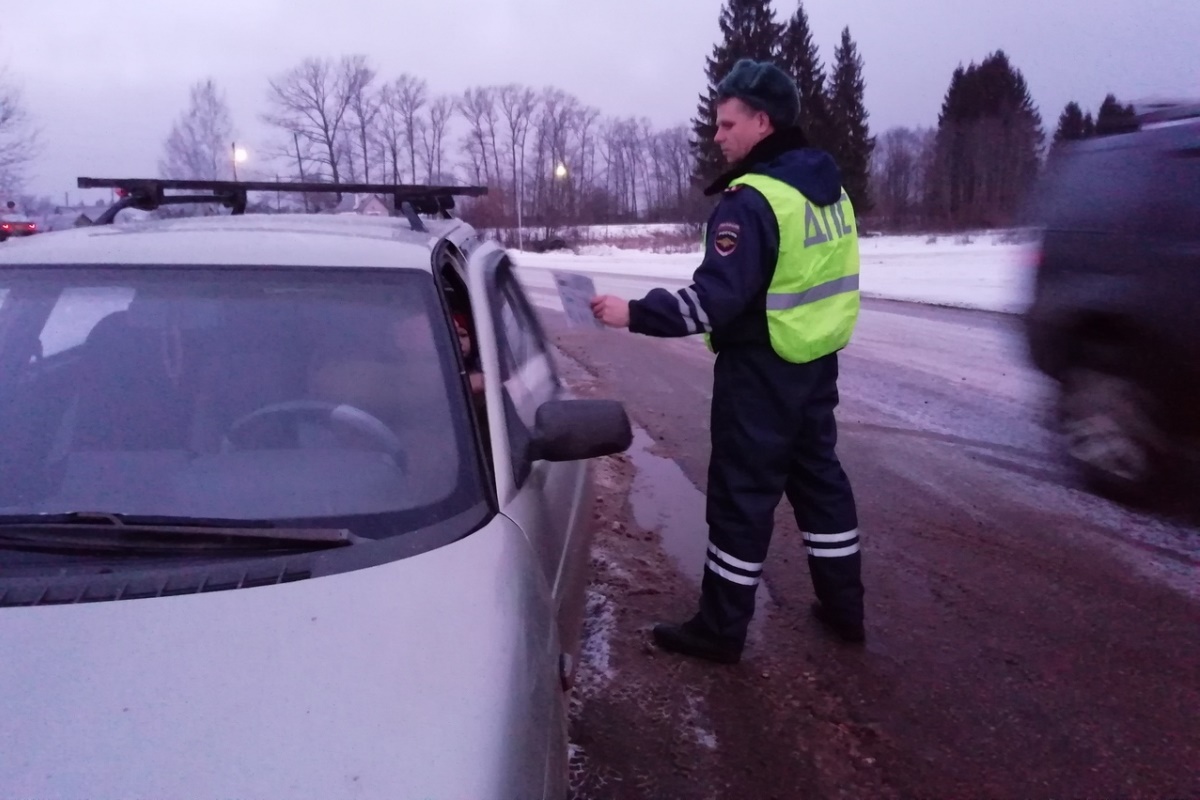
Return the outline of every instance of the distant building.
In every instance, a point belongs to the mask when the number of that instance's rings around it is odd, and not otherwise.
[[[376,195],[370,195],[357,207],[357,213],[370,216],[390,216],[390,207],[383,199]]]
[[[331,209],[329,213],[340,214],[357,214],[369,216],[391,216],[391,203],[377,195],[369,195],[365,197],[358,195],[345,194],[338,205]]]
[[[40,221],[40,226],[44,232],[49,232],[87,226],[91,225],[95,221],[94,217],[99,217],[103,210],[90,209],[86,212],[77,210],[56,210],[56,213],[46,216]]]

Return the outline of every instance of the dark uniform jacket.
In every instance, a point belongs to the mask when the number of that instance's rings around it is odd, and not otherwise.
[[[830,154],[808,147],[800,131],[785,130],[776,132],[758,144],[743,161],[719,179],[706,193],[722,195],[707,223],[704,258],[690,286],[675,292],[657,288],[642,299],[630,302],[630,331],[658,337],[677,337],[709,332],[714,350],[737,345],[769,345],[765,299],[776,265],[780,238],[776,218],[765,198],[754,188],[742,185],[730,186],[731,181],[749,172],[764,174],[793,186],[819,207],[837,202],[842,195],[841,174]]]

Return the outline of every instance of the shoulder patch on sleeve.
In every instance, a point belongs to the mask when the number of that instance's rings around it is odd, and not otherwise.
[[[740,233],[740,225],[733,222],[722,222],[716,228],[714,234],[714,248],[718,255],[725,256],[731,255],[736,249]]]
[[[743,184],[735,184],[727,187],[724,191],[726,193],[734,193],[739,191],[743,188]]]

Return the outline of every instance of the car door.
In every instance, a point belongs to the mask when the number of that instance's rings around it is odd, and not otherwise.
[[[1178,410],[1185,429],[1191,432],[1200,431],[1200,422],[1192,409],[1200,391],[1200,321],[1195,312],[1200,296],[1200,124],[1193,125],[1191,134],[1184,134],[1158,157],[1153,183],[1156,191],[1145,209],[1147,231],[1152,243],[1150,250],[1156,273],[1145,277],[1145,282],[1153,285],[1153,301],[1146,305],[1146,319],[1142,324],[1157,333],[1159,372],[1165,379],[1169,404]]]
[[[578,631],[590,542],[590,471],[587,462],[551,462],[532,459],[530,449],[539,405],[566,395],[556,373],[550,344],[507,255],[494,245],[487,245],[472,255],[469,271],[474,302],[487,306],[476,310],[476,319],[490,322],[481,326],[480,348],[485,360],[485,381],[488,393],[488,413],[500,511],[514,520],[527,534],[554,595],[560,632],[572,654]]]

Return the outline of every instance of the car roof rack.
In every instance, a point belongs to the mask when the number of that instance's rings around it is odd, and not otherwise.
[[[248,193],[253,191],[266,192],[365,194],[392,196],[396,213],[404,215],[414,230],[423,232],[427,229],[418,214],[426,214],[451,218],[456,196],[480,197],[489,193],[486,186],[451,186],[398,184],[198,180],[184,180],[149,178],[99,178],[79,177],[76,182],[79,189],[106,188],[117,190],[120,198],[92,224],[97,225],[112,224],[120,211],[129,208],[152,211],[162,206],[196,203],[218,203],[229,208],[234,215],[245,214]],[[168,190],[188,192],[193,194],[167,194]]]

